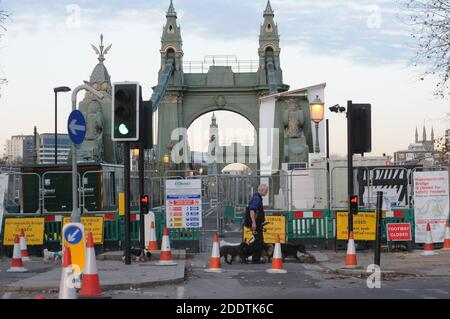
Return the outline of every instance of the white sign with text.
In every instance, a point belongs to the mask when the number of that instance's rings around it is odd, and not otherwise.
[[[201,180],[166,180],[166,216],[167,228],[171,229],[190,228],[202,228],[202,199]]]
[[[414,200],[415,222],[415,243],[424,243],[426,238],[426,232],[427,224],[431,224],[432,238],[434,243],[439,243],[444,242],[446,221],[449,219],[449,177],[447,171],[432,171],[428,172],[414,172]]]

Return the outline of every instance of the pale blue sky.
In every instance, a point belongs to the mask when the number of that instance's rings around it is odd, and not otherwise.
[[[403,22],[398,0],[271,0],[281,36],[281,59],[285,82],[293,89],[327,81],[326,102],[330,106],[338,103],[345,104],[347,99],[372,103],[374,108],[374,154],[389,153],[405,148],[413,141],[415,126],[435,125],[436,135],[441,135],[448,124],[440,120],[449,109],[447,100],[435,100],[432,95],[434,85],[433,81],[416,82],[420,71],[409,67],[413,44],[407,27]],[[139,80],[143,86],[146,99],[151,95],[151,87],[155,85],[160,61],[159,56],[160,38],[169,0],[99,0],[95,1],[67,0],[3,0],[0,5],[12,13],[7,32],[0,45],[0,76],[8,76],[9,84],[3,88],[0,103],[1,121],[0,144],[12,134],[32,133],[32,126],[37,124],[40,132],[53,132],[53,87],[59,85],[75,86],[88,78],[97,61],[89,44],[98,44],[99,33],[104,33],[107,44],[113,43],[113,48],[107,57],[106,64],[114,81]],[[174,0],[184,40],[185,60],[200,60],[207,54],[232,54],[244,59],[257,59],[258,35],[266,0]],[[344,154],[346,150],[345,139],[345,117],[329,114],[331,120],[332,152]],[[62,132],[70,109],[70,98],[61,96],[59,126]]]

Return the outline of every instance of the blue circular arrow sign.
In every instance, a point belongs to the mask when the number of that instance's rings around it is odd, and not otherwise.
[[[86,136],[87,128],[86,121],[84,116],[80,111],[76,110],[70,114],[68,121],[68,125],[67,127],[69,136],[73,144],[77,145],[82,144]]]
[[[75,245],[79,243],[82,239],[82,232],[80,228],[76,226],[71,226],[67,228],[64,234],[64,237],[66,241],[70,244]]]

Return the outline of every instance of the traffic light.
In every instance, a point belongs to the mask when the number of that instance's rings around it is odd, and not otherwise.
[[[112,140],[120,142],[139,141],[140,136],[139,123],[139,114],[141,95],[141,89],[138,82],[125,82],[121,83],[113,83],[112,110]]]
[[[148,214],[149,212],[149,203],[150,199],[148,195],[142,195],[140,199],[140,210],[141,214]]]
[[[358,154],[369,153],[372,151],[372,145],[371,122],[371,104],[352,104],[350,109],[351,113],[350,115],[351,120],[352,148],[354,154]]]
[[[350,199],[350,213],[353,214],[358,214],[359,210],[358,204],[359,204],[358,196],[351,196]]]

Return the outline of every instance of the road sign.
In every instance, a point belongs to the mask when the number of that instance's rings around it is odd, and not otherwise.
[[[44,230],[45,218],[5,218],[4,234],[3,245],[8,246],[14,245],[14,239],[15,235],[19,235],[22,228],[25,233],[28,246],[39,245],[44,245]]]
[[[376,241],[376,212],[361,212],[353,217],[353,226],[354,239],[358,241]],[[337,240],[348,240],[348,212],[337,212]]]
[[[265,226],[266,232],[263,233],[264,242],[268,244],[276,244],[277,235],[280,235],[280,244],[286,244],[286,216],[266,216],[265,219],[269,224]],[[250,229],[244,226],[244,241],[248,241],[252,238],[252,234]]]
[[[68,133],[70,138],[73,143],[73,144],[77,145],[82,144],[86,136],[87,129],[86,122],[84,115],[80,112],[80,111],[76,110],[70,114],[68,121]]]
[[[85,232],[84,225],[80,223],[69,223],[64,225],[62,235],[64,245],[70,248],[71,252],[73,270],[76,275],[84,271],[85,259]]]
[[[391,224],[387,224],[387,240],[390,241],[412,241],[411,223],[392,223]]]
[[[93,234],[94,244],[99,245],[99,244],[103,244],[104,240],[104,218],[102,217],[81,217],[81,223],[82,223],[84,227],[85,233],[91,233]],[[66,216],[63,220],[63,228],[65,226],[64,225],[70,223],[70,218]]]

